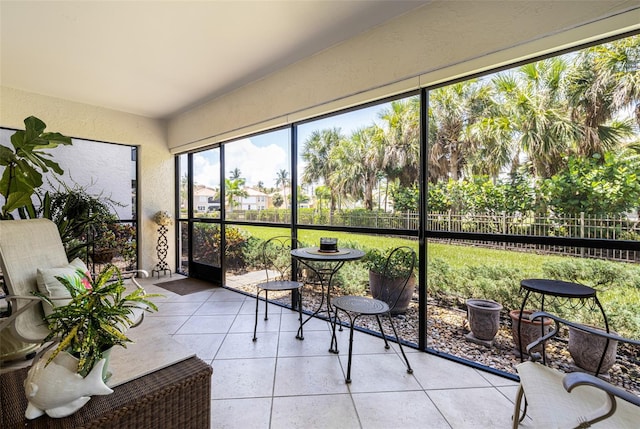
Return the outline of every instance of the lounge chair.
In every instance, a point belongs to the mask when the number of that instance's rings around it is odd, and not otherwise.
[[[516,367],[521,380],[516,399],[513,420],[513,428],[517,429],[527,414],[532,420],[526,422],[526,428],[596,428],[637,429],[640,425],[640,397],[590,374],[581,372],[564,373],[539,363],[541,357],[540,353],[530,352],[533,348],[558,334],[561,324],[567,325],[586,332],[633,346],[640,346],[640,341],[624,338],[569,321],[545,312],[537,312],[532,315],[532,319],[549,318],[555,321],[555,329],[526,347],[532,360],[520,364]],[[523,411],[521,414],[522,399],[525,398]]]

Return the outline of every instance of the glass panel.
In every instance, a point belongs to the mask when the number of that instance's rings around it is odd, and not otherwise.
[[[220,148],[216,148],[199,152],[193,154],[193,186],[192,190],[193,198],[193,216],[197,218],[220,218]]]
[[[179,248],[177,253],[179,256],[179,262],[178,271],[185,275],[189,275],[189,237],[188,233],[189,223],[185,221],[180,221],[177,225],[179,229],[179,237],[178,244]]]
[[[112,263],[123,269],[132,269],[137,267],[136,225],[137,183],[137,147],[78,139],[72,139],[72,145],[58,147],[43,152],[64,171],[61,175],[55,174],[52,169],[42,175],[43,184],[36,191],[32,199],[38,217],[44,216],[44,208],[40,205],[48,191],[51,202],[47,208],[52,220],[58,224],[69,259],[77,257],[84,259],[92,270],[99,270],[107,263]],[[9,141],[15,130],[0,129],[0,143],[13,151],[13,146]],[[97,216],[101,219],[88,228],[86,221],[91,215],[94,220]],[[12,216],[19,218],[17,210]],[[1,166],[0,175],[5,170]]]
[[[226,235],[227,245],[225,253],[226,269],[226,285],[252,294],[256,292],[255,284],[266,279],[261,259],[262,244],[270,238],[277,236],[291,236],[291,229],[265,226],[235,225],[229,223],[226,227]]]
[[[357,226],[380,228],[418,229],[419,173],[419,97],[410,97],[298,125],[299,148],[298,163],[299,168],[298,177],[304,201],[299,201],[298,222],[302,224]]]
[[[290,129],[285,129],[249,137],[225,144],[225,166],[226,170],[225,189],[226,200],[225,204],[227,220],[238,220],[254,222],[267,222],[290,223],[291,204],[290,141]]]
[[[429,240],[427,346],[515,374],[513,365],[521,360],[514,354],[511,313],[521,308],[525,291],[521,289],[521,280],[531,278],[576,282],[594,289],[608,319],[607,324],[594,300],[559,299],[552,294],[533,293],[524,310],[544,309],[575,321],[611,328],[628,337],[637,338],[640,331],[631,303],[638,301],[636,282],[640,275],[638,251],[615,249],[615,240],[640,240],[637,220],[640,170],[636,145],[640,137],[634,110],[638,100],[627,85],[637,66],[640,35],[533,63],[476,79],[459,82],[429,91],[429,137],[427,230],[520,236],[524,239],[503,243],[486,240]],[[503,306],[499,327],[493,345],[467,336],[474,317],[468,299],[494,300]],[[540,240],[532,243],[523,237],[611,239],[612,249],[579,248]],[[553,349],[551,361],[561,366],[572,362]],[[620,354],[620,366],[634,367],[629,352]]]
[[[177,174],[178,182],[178,218],[183,219],[189,218],[188,207],[189,192],[188,183],[188,154],[178,155],[178,170]]]
[[[211,223],[193,222],[193,239],[192,244],[193,262],[216,267],[221,267],[221,248],[220,225]]]

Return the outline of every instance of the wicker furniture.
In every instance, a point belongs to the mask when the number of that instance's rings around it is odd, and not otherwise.
[[[23,384],[29,368],[25,368],[0,375],[0,427],[4,429],[23,428],[94,428],[143,429],[148,428],[203,429],[210,428],[211,380],[212,368],[198,358],[192,357],[114,388],[114,393],[104,396],[94,396],[87,405],[71,416],[59,419],[53,419],[45,416],[29,421],[24,416],[27,404]]]

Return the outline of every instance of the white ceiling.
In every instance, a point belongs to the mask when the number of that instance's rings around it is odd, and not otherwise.
[[[268,0],[150,1],[100,1],[90,0],[62,1],[0,0],[0,82],[2,86],[155,118],[166,118],[209,99],[214,98],[366,31],[386,21],[430,2],[417,0],[292,0],[284,1]]]

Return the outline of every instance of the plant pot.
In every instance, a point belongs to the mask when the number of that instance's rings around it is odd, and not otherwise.
[[[527,346],[546,334],[550,332],[552,328],[553,320],[545,317],[544,320],[538,319],[534,321],[529,320],[534,311],[528,310],[523,310],[522,315],[523,316],[522,320],[519,319],[520,310],[513,310],[508,313],[512,321],[512,335],[514,340],[516,355],[520,357],[520,346],[522,354],[527,355]],[[534,352],[542,352],[542,343],[531,350]],[[522,322],[522,326],[520,329],[520,333],[522,341],[520,342],[519,330],[520,320]]]
[[[406,312],[413,296],[415,289],[415,274],[412,274],[403,290],[404,282],[404,278],[394,278],[396,279],[385,278],[381,275],[373,271],[369,271],[369,284],[373,298],[389,303],[391,305],[395,304],[391,309],[391,314],[394,315],[402,314]]]
[[[607,339],[569,326],[569,336],[568,349],[577,367],[592,373],[596,373],[599,364],[604,352],[604,359],[601,367],[598,373],[603,374],[608,372],[616,361],[617,346],[618,341],[611,339],[606,347]],[[606,331],[590,326],[588,327],[604,332]],[[617,334],[611,330],[610,333]]]
[[[503,308],[502,305],[492,300],[478,299],[470,299],[466,301],[467,309],[467,316],[470,329],[474,337],[481,340],[488,341],[492,341],[499,329],[500,325],[500,312]]]
[[[116,256],[117,250],[112,248],[107,248],[105,249],[96,249],[92,255],[92,261],[97,264],[103,264],[110,263],[115,256]]]

